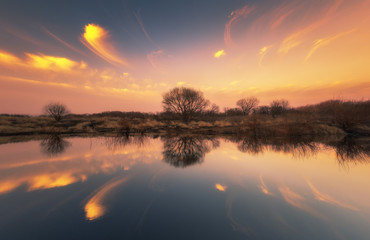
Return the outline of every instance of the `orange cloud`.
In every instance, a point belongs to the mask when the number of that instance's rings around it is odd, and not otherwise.
[[[226,45],[226,46],[230,46],[234,45],[234,44],[231,37],[231,28],[234,22],[235,23],[238,19],[242,18],[245,18],[256,8],[252,7],[248,7],[246,4],[245,6],[232,12],[231,13],[229,17],[231,19],[226,23],[224,33],[224,41]]]
[[[320,48],[328,45],[333,41],[341,37],[345,36],[354,32],[356,30],[354,29],[349,31],[340,33],[333,36],[320,39],[314,41],[313,44],[313,45],[310,51],[306,57],[305,61],[307,61],[314,53],[315,52]]]
[[[336,0],[336,1],[324,15],[323,17],[316,21],[310,24],[306,27],[298,31],[297,31],[285,38],[281,44],[279,50],[278,48],[278,53],[282,54],[286,54],[292,49],[298,46],[305,40],[302,38],[325,23],[331,18],[333,14],[339,7],[343,2],[343,0]]]
[[[226,55],[226,54],[225,50],[220,50],[215,53],[214,54],[214,58],[219,58]]]
[[[276,20],[272,23],[271,28],[273,30],[277,28],[284,22],[286,18],[290,16],[296,9],[290,9],[289,11],[284,13]]]
[[[58,70],[69,71],[80,64],[67,58],[62,57],[58,57],[41,55],[37,55],[29,53],[26,53],[29,59],[27,61],[29,65],[34,67],[37,68],[49,70]]]
[[[267,53],[268,51],[272,46],[273,45],[268,45],[270,46],[266,46],[260,49],[260,52],[256,55],[259,56],[260,56],[259,63],[260,68],[262,66],[262,62],[264,57]]]
[[[21,62],[21,60],[17,57],[11,54],[4,51],[0,50],[0,62],[2,62],[6,64],[16,64]]]
[[[84,32],[82,36],[81,41],[84,45],[97,55],[113,65],[129,65],[128,62],[121,57],[117,56],[116,50],[114,49],[112,45],[108,43],[110,37],[108,31],[98,25],[94,24],[89,24],[85,26]]]

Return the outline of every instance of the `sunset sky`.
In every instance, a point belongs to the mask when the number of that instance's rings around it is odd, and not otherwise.
[[[0,113],[41,114],[42,107],[50,102],[63,102],[74,113],[90,113],[106,111],[134,111],[157,112],[162,110],[161,102],[163,93],[176,86],[192,87],[201,90],[210,101],[220,106],[221,110],[225,107],[235,107],[235,102],[242,97],[254,96],[260,99],[260,104],[266,105],[275,99],[286,98],[293,107],[335,98],[354,99],[370,99],[370,0],[180,0],[127,0],[105,1],[101,0],[81,1],[1,0],[0,8]]]

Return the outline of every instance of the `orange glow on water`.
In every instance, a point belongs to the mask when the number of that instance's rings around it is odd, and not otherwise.
[[[215,183],[215,187],[218,191],[225,192],[227,188],[227,187],[228,186],[217,183],[216,185]]]
[[[97,193],[92,196],[85,205],[84,209],[86,214],[86,219],[91,221],[97,219],[101,217],[106,213],[107,209],[104,205],[104,201],[106,200],[108,194],[115,188],[126,181],[127,177],[122,179],[116,180],[105,185],[100,189],[99,189]]]

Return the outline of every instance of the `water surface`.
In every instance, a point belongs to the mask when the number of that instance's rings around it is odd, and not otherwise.
[[[157,137],[135,137],[63,138],[57,135],[51,135],[42,140],[0,145],[0,239],[367,239],[370,234],[370,178],[369,149],[367,145],[358,145],[351,139],[326,144],[301,141],[284,141],[280,139],[262,140],[225,137],[195,136]]]

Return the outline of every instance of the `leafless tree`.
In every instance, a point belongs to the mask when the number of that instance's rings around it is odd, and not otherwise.
[[[210,102],[204,97],[202,92],[195,90],[191,88],[187,88],[181,87],[183,88],[175,88],[164,94],[162,103],[165,111],[180,114],[185,122],[187,122],[193,118],[194,114],[204,112],[207,107],[209,106]]]
[[[289,106],[289,102],[286,100],[283,99],[279,100],[274,100],[270,105],[270,112],[273,117],[274,117],[279,114],[281,114],[287,111]]]
[[[255,97],[248,97],[250,98],[245,98],[238,100],[236,104],[241,110],[245,115],[249,115],[252,111],[252,110],[256,109],[259,103],[259,100]]]
[[[65,115],[69,113],[68,109],[67,108],[64,104],[58,103],[50,103],[45,106],[44,105],[43,112],[46,114],[52,117],[57,121],[60,121]]]

